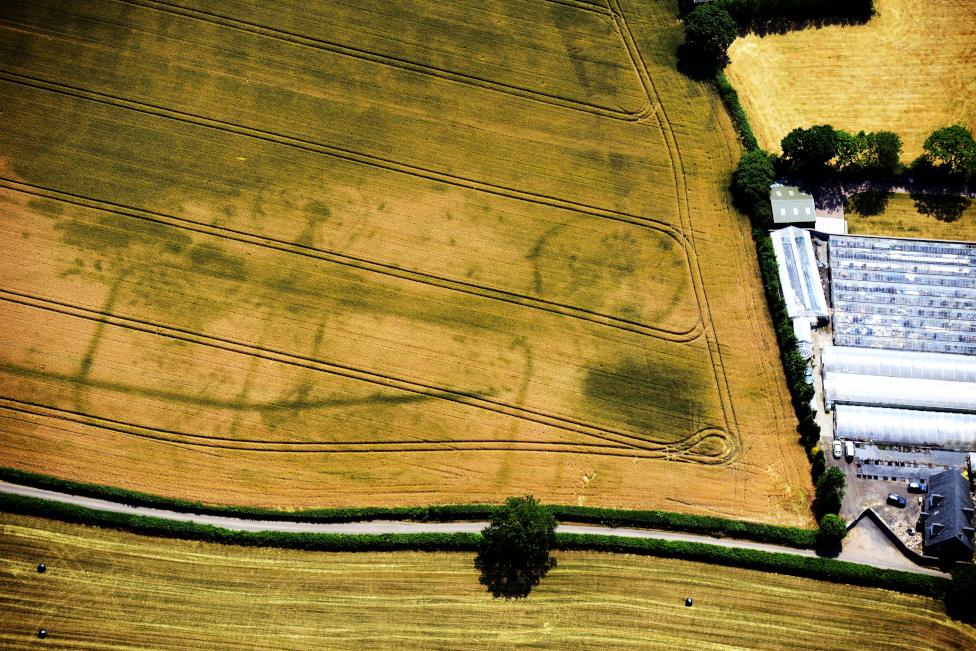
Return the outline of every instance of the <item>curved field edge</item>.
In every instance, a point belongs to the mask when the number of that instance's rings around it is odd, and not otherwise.
[[[353,551],[475,551],[481,538],[480,534],[450,533],[388,534],[334,534],[236,531],[200,524],[101,511],[29,497],[0,494],[0,512],[39,517],[74,524],[89,525],[143,535],[239,546],[276,548],[326,552]],[[794,554],[722,547],[703,543],[652,539],[630,539],[606,535],[557,533],[555,549],[565,551],[593,551],[663,557],[756,570],[838,583],[880,588],[911,594],[935,597],[943,595],[948,580],[940,577],[874,567],[826,558],[799,556]]]
[[[130,648],[143,645],[158,648],[185,648],[189,639],[201,647],[310,648],[328,640],[330,648],[422,647],[471,648],[578,647],[583,639],[601,647],[671,648],[841,648],[867,629],[878,646],[957,648],[973,639],[973,628],[948,621],[939,602],[927,597],[678,560],[583,551],[558,551],[559,564],[526,601],[493,600],[478,583],[470,552],[396,552],[322,553],[223,546],[142,537],[16,516],[0,518],[0,605],[6,613],[0,644],[30,645],[39,625],[49,628],[49,643],[66,647]],[[39,556],[48,560],[48,573],[39,576],[33,567]],[[684,608],[682,598],[692,593],[696,607]]]
[[[289,510],[234,506],[187,501],[113,487],[60,479],[56,477],[0,466],[0,480],[69,494],[111,501],[133,506],[163,509],[177,512],[227,516],[251,520],[294,521],[327,523],[379,520],[443,521],[478,520],[489,519],[500,506],[491,504],[432,505],[419,507],[316,508]],[[552,504],[545,505],[560,522],[591,524],[616,527],[631,526],[670,531],[677,531],[760,542],[810,549],[816,547],[816,530],[756,523],[717,517],[687,514],[656,510],[632,510]]]

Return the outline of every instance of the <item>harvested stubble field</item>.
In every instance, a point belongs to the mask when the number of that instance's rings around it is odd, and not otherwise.
[[[0,515],[0,646],[26,645],[40,626],[50,630],[46,643],[62,648],[380,648],[574,648],[805,649],[845,649],[868,634],[872,649],[961,649],[976,646],[976,631],[947,619],[939,601],[887,591],[676,560],[585,552],[558,553],[558,566],[524,602],[493,600],[478,582],[470,553],[315,553],[230,547],[150,538],[18,516]],[[43,560],[49,569],[40,576],[34,567]],[[696,600],[692,609],[682,605],[687,594]]]
[[[791,129],[825,123],[853,132],[891,129],[903,138],[905,159],[918,157],[926,136],[937,128],[958,122],[976,131],[976,5],[970,0],[933,0],[924,4],[913,0],[875,0],[876,16],[864,25],[823,27],[760,37],[753,34],[736,40],[729,51],[731,63],[726,72],[738,92],[761,146],[772,151],[780,151],[779,142]]]
[[[968,241],[976,242],[976,204],[970,204],[958,219],[951,221],[941,221],[932,215],[919,212],[917,203],[911,196],[904,194],[892,194],[883,212],[877,215],[863,215],[847,209],[846,216],[850,233],[860,235],[869,235]]]
[[[295,3],[269,10],[260,2],[113,0],[85,3],[49,0],[0,8],[0,215],[0,315],[5,343],[0,355],[0,445],[5,463],[29,470],[194,500],[278,507],[421,504],[496,500],[529,491],[545,501],[694,511],[794,524],[808,524],[809,482],[759,286],[747,223],[729,208],[725,186],[739,149],[715,96],[674,71],[674,46],[682,37],[671,2],[559,1]]]

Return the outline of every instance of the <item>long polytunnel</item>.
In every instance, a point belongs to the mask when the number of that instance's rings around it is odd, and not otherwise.
[[[881,377],[874,375],[824,372],[825,406],[829,409],[836,404],[848,404],[884,407],[904,407],[963,412],[976,412],[976,383],[897,377]]]
[[[921,446],[968,451],[976,451],[976,415],[954,413],[843,405],[838,405],[835,412],[835,433],[838,438],[908,447]]]
[[[960,355],[839,346],[824,346],[822,353],[822,364],[825,372],[847,373],[853,374],[963,382],[976,382],[976,356]],[[971,390],[976,391],[976,385]]]

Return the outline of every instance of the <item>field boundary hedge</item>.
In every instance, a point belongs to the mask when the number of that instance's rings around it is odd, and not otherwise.
[[[488,520],[501,505],[478,504],[413,507],[378,507],[310,509],[290,511],[264,508],[211,505],[94,484],[77,482],[0,466],[0,480],[71,494],[117,502],[133,506],[156,508],[186,513],[236,517],[249,520],[294,521],[332,523],[368,520],[402,520],[421,521]],[[816,530],[748,522],[715,517],[684,514],[653,510],[622,510],[592,507],[545,505],[559,521],[608,526],[629,526],[734,538],[801,548],[814,548],[816,544]]]
[[[948,579],[930,575],[878,568],[829,558],[800,556],[794,554],[725,547],[694,542],[630,538],[590,534],[557,534],[557,550],[581,550],[656,556],[731,566],[815,579],[824,581],[887,589],[895,591],[938,598],[944,594]]]
[[[476,551],[482,535],[469,533],[365,534],[338,534],[235,531],[201,524],[101,511],[37,498],[0,493],[0,511],[125,531],[142,535],[242,546],[284,548],[311,551]],[[833,582],[866,586],[936,597],[944,593],[947,580],[939,577],[876,568],[837,560],[773,552],[722,547],[703,543],[649,539],[635,539],[593,534],[556,534],[556,549],[567,551],[593,551],[645,555],[694,561],[797,576]]]

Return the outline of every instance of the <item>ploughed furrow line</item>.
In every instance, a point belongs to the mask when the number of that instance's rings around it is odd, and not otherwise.
[[[338,252],[259,235],[240,230],[147,210],[107,201],[64,192],[0,176],[0,187],[33,196],[42,197],[86,208],[252,245],[383,275],[548,312],[638,334],[675,342],[690,342],[701,336],[702,330],[700,321],[685,330],[669,329],[620,318],[568,304],[535,297],[506,290],[408,269]]]
[[[577,99],[535,90],[479,76],[420,63],[397,57],[276,28],[222,14],[190,8],[176,3],[157,0],[116,0],[121,2],[246,32],[298,45],[442,79],[559,107],[586,113],[605,118],[629,122],[641,121],[653,114],[653,107],[646,104],[636,111],[631,112],[607,107]],[[561,1],[549,0],[554,3],[605,15],[609,15],[596,7]]]
[[[637,449],[680,451],[683,441],[673,442],[657,440],[615,428],[589,423],[580,419],[515,405],[493,398],[388,375],[343,364],[321,360],[310,356],[299,355],[218,336],[202,334],[142,319],[121,316],[68,303],[34,296],[0,288],[0,300],[32,308],[56,312],[61,314],[202,346],[330,374],[410,393],[453,402],[591,437],[616,444],[624,444]]]
[[[687,243],[687,254],[692,271],[693,285],[713,370],[727,429],[739,448],[738,423],[731,397],[731,388],[721,355],[720,345],[712,319],[700,263],[698,259],[691,213],[689,193],[684,165],[673,127],[659,92],[621,7],[619,0],[606,0],[634,63],[638,70],[638,74],[645,91],[658,108],[657,112],[674,173],[676,197],[681,228]]]
[[[595,13],[606,16],[611,16],[610,12],[606,7],[596,4],[592,4],[584,0],[543,0],[550,3],[561,5]]]
[[[0,409],[13,414],[24,414],[41,418],[72,423],[125,435],[159,442],[190,446],[253,452],[308,453],[325,454],[367,452],[416,452],[476,450],[563,452],[648,458],[661,456],[642,450],[635,450],[625,445],[596,444],[562,441],[529,441],[514,439],[431,439],[372,441],[282,441],[225,437],[188,433],[175,430],[140,425],[124,421],[0,395]],[[34,421],[7,416],[9,420],[30,423]]]
[[[365,165],[470,190],[590,216],[608,219],[654,230],[673,236],[686,248],[689,244],[684,232],[663,220],[605,208],[540,193],[530,192],[492,183],[446,173],[344,148],[246,126],[147,103],[88,90],[0,69],[0,80],[33,88],[162,118],[217,130]]]
[[[75,424],[169,445],[248,452],[263,452],[297,454],[333,454],[479,451],[536,452],[592,455],[664,460],[715,465],[725,464],[729,459],[697,454],[692,449],[713,434],[707,430],[691,435],[678,449],[666,448],[657,451],[633,448],[626,445],[596,444],[562,441],[530,441],[514,439],[427,439],[392,441],[309,441],[297,442],[254,439],[241,439],[189,433],[141,425],[0,395],[0,412],[7,412],[12,415],[0,415],[0,419],[36,426],[36,420],[17,416],[26,416],[59,422]],[[66,428],[48,424],[47,428],[62,429],[71,434],[75,432]]]

